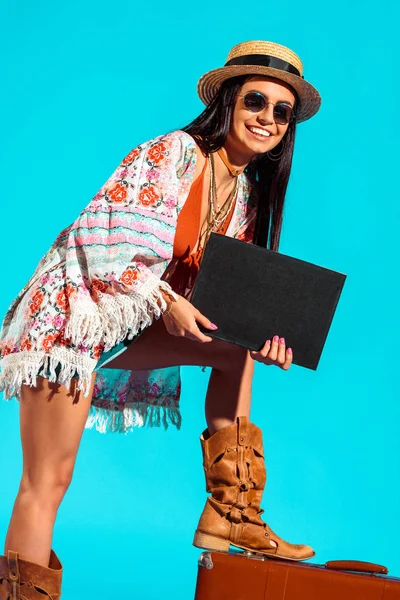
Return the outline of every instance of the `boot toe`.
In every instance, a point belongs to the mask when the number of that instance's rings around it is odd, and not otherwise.
[[[283,558],[298,560],[305,560],[311,558],[316,554],[314,550],[309,546],[302,544],[286,544],[279,544],[277,551],[277,555]]]
[[[314,550],[308,545],[296,545],[298,546],[298,550],[299,558],[303,559],[312,558],[316,554]]]

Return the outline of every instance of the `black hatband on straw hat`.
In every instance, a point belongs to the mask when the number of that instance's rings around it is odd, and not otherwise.
[[[237,65],[259,65],[279,69],[300,76],[300,72],[294,66],[287,62],[279,58],[272,56],[256,54],[250,55],[245,55],[234,58],[228,61],[224,66]],[[304,75],[300,77],[304,79]]]

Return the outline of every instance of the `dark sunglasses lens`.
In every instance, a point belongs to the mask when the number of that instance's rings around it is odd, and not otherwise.
[[[292,110],[290,106],[283,103],[278,103],[274,108],[274,118],[277,124],[286,124],[290,121],[291,115]]]
[[[252,112],[259,112],[264,109],[266,105],[266,101],[263,95],[256,92],[250,92],[244,96],[244,104],[246,109]]]
[[[261,93],[257,92],[250,92],[244,96],[244,104],[246,109],[252,112],[260,112],[266,108],[267,102],[265,98]],[[292,108],[288,105],[284,103],[279,103],[274,106],[274,120],[279,124],[288,124],[291,118]]]

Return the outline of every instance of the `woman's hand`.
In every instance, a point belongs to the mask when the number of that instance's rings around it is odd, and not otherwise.
[[[197,322],[201,323],[206,328],[213,330],[219,328],[203,315],[188,301],[183,297],[177,294],[178,298],[177,302],[172,302],[170,310],[166,316],[162,315],[165,326],[168,332],[172,335],[183,337],[200,342],[210,342],[214,339],[203,334],[198,327]]]
[[[250,351],[250,354],[253,359],[269,366],[274,365],[278,366],[284,370],[288,370],[292,362],[293,355],[291,347],[286,350],[286,346],[284,338],[280,338],[276,335],[271,341],[267,340],[260,352]]]

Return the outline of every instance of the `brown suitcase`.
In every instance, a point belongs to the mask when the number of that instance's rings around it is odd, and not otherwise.
[[[195,600],[400,600],[400,578],[387,577],[387,567],[359,561],[331,561],[324,565],[275,559],[243,553],[204,552],[200,555]]]

